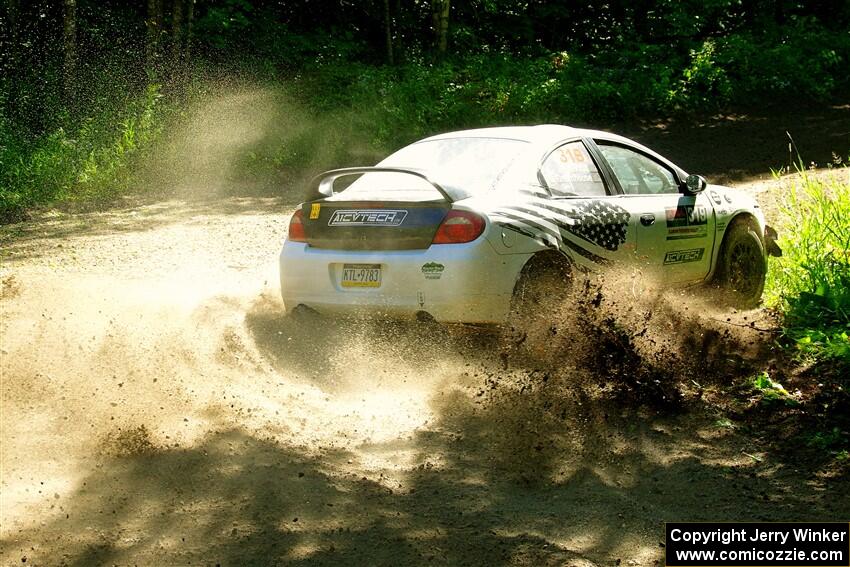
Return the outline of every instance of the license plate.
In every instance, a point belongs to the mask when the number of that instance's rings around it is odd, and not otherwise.
[[[382,272],[380,264],[344,264],[342,272],[341,287],[367,287],[376,288],[381,286],[381,280]]]

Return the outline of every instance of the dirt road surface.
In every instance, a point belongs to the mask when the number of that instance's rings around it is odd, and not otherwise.
[[[2,247],[0,515],[0,565],[192,565],[355,564],[656,565],[663,561],[663,521],[845,519],[850,505],[846,481],[781,457],[720,404],[711,404],[712,387],[741,371],[759,334],[735,336],[736,351],[726,339],[722,315],[700,308],[678,320],[691,301],[677,295],[643,319],[655,338],[636,347],[634,357],[674,351],[686,370],[671,379],[690,394],[690,402],[664,400],[664,384],[646,386],[617,374],[615,366],[589,366],[580,358],[564,358],[541,365],[505,364],[497,343],[486,337],[406,326],[297,323],[285,317],[279,296],[276,258],[295,199],[170,200],[121,206],[99,213],[51,214],[0,229]]]

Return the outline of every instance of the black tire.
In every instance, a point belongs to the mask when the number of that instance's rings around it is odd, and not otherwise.
[[[750,309],[756,307],[760,302],[765,283],[767,268],[767,260],[763,241],[753,224],[741,219],[728,228],[721,247],[715,281],[722,290],[724,299],[730,306],[740,309]]]
[[[545,351],[558,322],[558,314],[572,288],[572,271],[568,260],[564,256],[552,254],[535,255],[523,269],[514,288],[510,313],[506,326],[505,343],[507,350],[527,354],[538,355]]]

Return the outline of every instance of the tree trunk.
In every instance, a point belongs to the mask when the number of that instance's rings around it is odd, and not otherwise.
[[[441,22],[439,37],[438,51],[442,57],[447,51],[447,45],[449,24],[450,6],[450,0],[442,0],[442,9],[440,22]]]
[[[18,37],[20,6],[18,0],[9,0],[8,5],[7,20],[6,18],[7,27],[5,40],[8,42],[8,46],[3,46],[8,48],[8,57],[2,69],[3,73],[9,73],[16,68],[18,60],[18,48],[19,42]],[[0,35],[0,40],[2,40],[2,35]]]
[[[63,69],[63,87],[66,101],[70,101],[73,97],[74,87],[76,76],[77,54],[77,7],[76,0],[64,0],[63,35],[64,64]]]
[[[17,34],[16,33],[18,22],[18,15],[20,10],[19,5],[19,0],[8,0],[8,14],[7,18],[8,24],[8,33],[10,38]]]
[[[447,45],[450,9],[450,0],[432,0],[432,11],[433,25],[435,36],[435,46],[439,58],[443,58],[447,50]]]
[[[160,48],[160,43],[162,28],[163,13],[162,8],[162,0],[147,0],[147,16],[146,25],[147,29],[146,52],[146,61],[147,71],[149,75],[156,75],[159,64]]]
[[[774,5],[774,22],[778,25],[783,25],[786,21],[785,4],[784,0],[775,0]]]
[[[637,41],[644,42],[649,42],[651,34],[651,28],[647,14],[651,9],[648,3],[642,0],[632,3],[632,7],[634,16],[634,28]]]
[[[384,16],[385,24],[386,46],[387,63],[390,65],[394,65],[394,59],[392,35],[392,22],[390,10],[390,0],[384,0]]]
[[[192,35],[192,30],[194,14],[194,6],[195,0],[187,0],[185,34],[184,44],[185,42],[184,62],[188,65],[190,63]]]
[[[184,0],[173,0],[172,23],[172,65],[175,69],[179,68],[183,53],[183,4]]]

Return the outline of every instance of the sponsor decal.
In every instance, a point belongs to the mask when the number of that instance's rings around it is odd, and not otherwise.
[[[379,209],[375,210],[363,209],[357,209],[353,210],[335,210],[328,223],[328,226],[398,226],[403,222],[407,215],[407,210],[395,210]]]
[[[710,193],[711,197],[715,204],[720,205],[722,201],[720,195],[717,191],[711,189]]]
[[[312,220],[318,219],[320,215],[321,205],[320,203],[313,203],[310,210],[309,219]]]
[[[702,260],[704,252],[704,248],[681,250],[668,252],[665,256],[664,265],[670,265],[696,262]]]
[[[732,202],[732,197],[727,193],[724,194],[724,200],[725,198],[726,202],[731,204]]]
[[[445,268],[445,266],[441,264],[434,262],[430,262],[425,264],[421,268],[421,270],[426,279],[440,279]]]
[[[705,206],[698,205],[689,205],[666,209],[667,235],[667,240],[676,240],[706,237],[707,233],[708,212]]]

